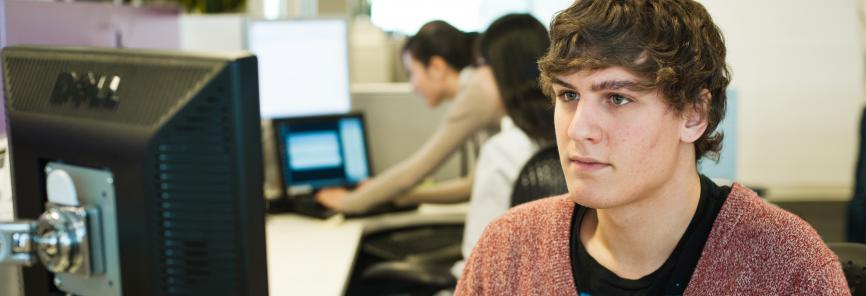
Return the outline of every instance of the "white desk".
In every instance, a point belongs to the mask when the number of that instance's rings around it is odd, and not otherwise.
[[[452,223],[464,221],[468,203],[452,205],[422,205],[417,211],[357,219],[344,220],[338,217],[323,221],[291,214],[268,216],[266,223],[269,293],[274,296],[293,295],[327,296],[344,294],[355,259],[362,236],[366,233],[403,226],[441,224]]]

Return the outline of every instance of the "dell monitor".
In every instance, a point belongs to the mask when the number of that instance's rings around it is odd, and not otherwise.
[[[29,264],[23,270],[23,293],[31,295],[268,295],[257,74],[256,57],[243,53],[229,55],[180,53],[163,51],[38,47],[7,47],[2,52],[16,219],[36,220],[0,227],[0,260]],[[22,235],[28,231],[32,234],[32,247],[21,242],[31,237]]]

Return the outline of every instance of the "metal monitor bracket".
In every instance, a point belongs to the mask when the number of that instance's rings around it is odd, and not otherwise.
[[[109,171],[74,166],[61,163],[54,162],[46,165],[46,183],[48,199],[45,210],[36,221],[28,220],[20,220],[0,224],[0,264],[24,266],[33,266],[38,261],[49,271],[55,274],[54,284],[61,290],[75,295],[120,295],[120,284],[113,177]]]

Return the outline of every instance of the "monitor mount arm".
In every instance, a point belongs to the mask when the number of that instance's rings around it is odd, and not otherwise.
[[[108,248],[117,246],[116,236],[105,229],[116,230],[116,225],[109,226],[105,223],[115,223],[113,179],[109,171],[72,166],[60,163],[49,163],[45,168],[48,200],[45,211],[35,220],[19,220],[0,223],[0,264],[32,267],[38,262],[54,275],[54,283],[59,290],[78,295],[120,295],[119,265],[117,261],[117,251],[107,252]],[[104,237],[113,240],[108,242]]]
[[[91,262],[90,234],[87,228],[89,224],[94,226],[99,223],[89,223],[87,221],[99,219],[97,209],[91,209],[92,214],[88,214],[88,210],[83,207],[55,205],[49,203],[45,212],[35,221],[22,220],[0,224],[0,263],[27,266],[33,266],[38,260],[49,271],[53,273],[65,273],[89,276],[95,271],[99,271]]]

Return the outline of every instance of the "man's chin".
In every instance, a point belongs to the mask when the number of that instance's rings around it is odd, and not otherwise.
[[[573,202],[584,207],[596,209],[603,209],[612,208],[618,206],[617,201],[611,198],[611,194],[607,194],[600,192],[588,190],[570,190],[568,195]]]

